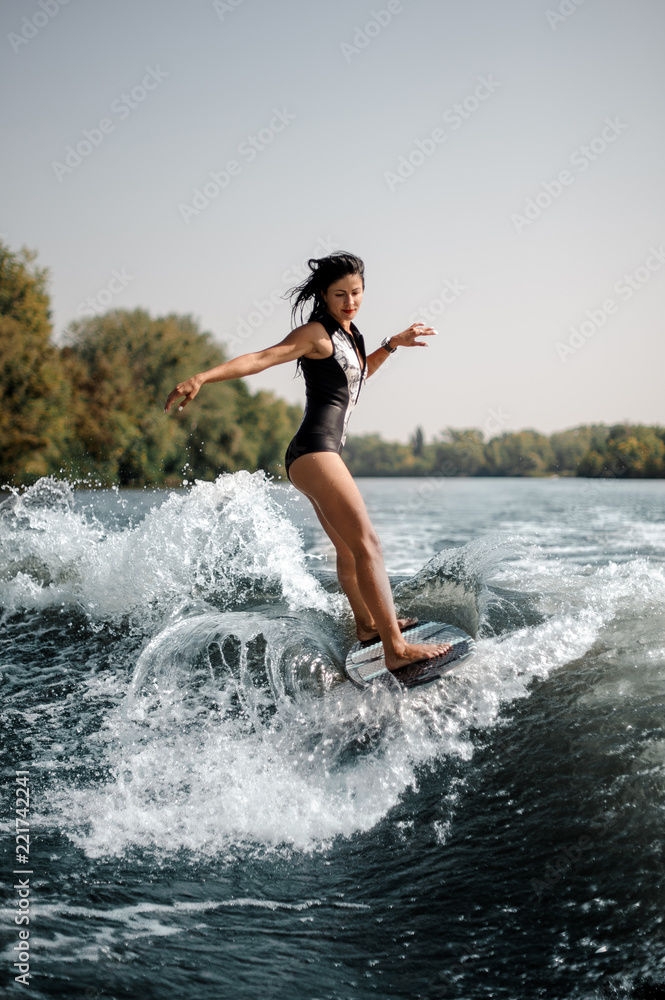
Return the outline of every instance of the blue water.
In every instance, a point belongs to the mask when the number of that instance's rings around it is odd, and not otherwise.
[[[46,479],[0,506],[0,659],[4,800],[2,957],[0,979],[7,996],[363,1000],[367,998],[642,998],[665,996],[665,861],[663,853],[665,786],[665,483],[557,480],[359,480],[379,532],[400,611],[455,623],[477,636],[478,654],[435,685],[402,693],[384,687],[362,692],[345,682],[341,664],[353,638],[351,616],[335,581],[332,549],[306,504],[290,486],[240,472],[181,491],[75,491],[66,483]],[[15,984],[15,778],[16,769],[28,771],[30,791],[30,985]]]

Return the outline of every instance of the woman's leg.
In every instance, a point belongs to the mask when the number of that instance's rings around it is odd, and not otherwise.
[[[340,535],[327,520],[313,497],[308,495],[317,516],[324,530],[335,547],[336,555],[336,569],[339,582],[342,589],[348,600],[356,622],[356,626],[359,639],[364,639],[377,631],[375,622],[361,594],[356,574],[355,557]]]
[[[357,578],[355,560],[352,552],[338,533],[327,520],[313,498],[308,497],[311,501],[315,512],[324,530],[335,547],[336,553],[336,567],[339,583],[350,604],[356,623],[357,637],[361,642],[375,637],[378,631],[376,624],[362,597]],[[416,623],[417,619],[397,619],[400,630],[408,625]]]
[[[443,654],[450,648],[450,644],[408,644],[400,631],[395,612],[391,588],[383,560],[380,542],[367,514],[364,502],[354,481],[339,455],[333,452],[317,452],[304,455],[294,461],[289,470],[289,477],[294,486],[306,495],[352,554],[359,597],[371,616],[383,643],[387,668],[392,669]]]

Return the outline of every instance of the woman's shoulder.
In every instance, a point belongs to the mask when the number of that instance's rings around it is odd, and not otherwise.
[[[293,330],[290,336],[294,336],[298,339],[311,340],[322,339],[327,336],[329,331],[325,322],[320,319],[312,319]]]

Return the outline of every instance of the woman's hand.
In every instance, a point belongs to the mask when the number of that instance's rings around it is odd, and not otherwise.
[[[177,409],[181,410],[197,395],[203,382],[198,375],[177,384],[173,391],[168,395],[164,410],[167,414],[171,406],[178,398],[185,397],[179,405]]]
[[[436,330],[421,323],[414,323],[406,330],[396,335],[391,336],[389,340],[390,346],[394,348],[398,347],[423,346],[429,346],[424,342],[416,338],[433,336],[437,334]]]
[[[407,329],[386,339],[389,346],[394,349],[398,347],[429,346],[426,342],[417,338],[433,336],[437,334],[436,330],[421,323],[414,323]],[[384,349],[385,339],[381,347],[368,356],[367,361],[368,368],[367,377],[373,375],[386,361],[392,355]]]

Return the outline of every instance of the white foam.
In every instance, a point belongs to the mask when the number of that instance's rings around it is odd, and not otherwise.
[[[318,691],[279,684],[289,667],[288,640],[302,647],[308,635],[299,623],[234,610],[192,615],[176,612],[165,627],[162,619],[139,659],[130,697],[107,713],[102,729],[88,737],[82,748],[112,777],[103,784],[72,783],[66,773],[56,772],[48,795],[45,825],[54,824],[90,856],[119,855],[139,848],[169,856],[185,850],[189,858],[212,857],[234,863],[240,858],[327,850],[336,838],[350,838],[383,822],[402,822],[396,808],[410,788],[416,794],[423,771],[452,756],[468,760],[474,751],[470,731],[494,726],[504,706],[529,694],[529,685],[588,652],[617,615],[661,614],[665,598],[665,567],[646,558],[604,563],[556,555],[567,543],[565,528],[535,535],[539,544],[492,536],[435,557],[418,576],[423,587],[446,578],[473,594],[461,581],[479,579],[530,594],[546,621],[496,637],[479,637],[476,657],[435,685],[401,695],[380,687],[363,692],[336,681],[334,657],[319,634],[320,670],[328,674]],[[45,562],[51,581],[40,582],[36,568],[25,567],[2,587],[24,579],[45,600],[90,600],[95,616],[131,612],[147,617],[151,604],[165,599],[172,610],[189,601],[237,601],[258,585],[286,598],[294,609],[338,614],[339,606],[308,571],[297,530],[277,509],[263,477],[237,473],[171,498],[135,528],[107,534],[63,506],[27,513],[27,525],[15,514],[11,537]],[[209,646],[234,633],[247,645],[261,631],[274,672],[268,701],[251,697],[249,668],[210,676],[204,688],[194,690],[187,684]],[[432,832],[443,843],[456,806],[452,797]],[[71,524],[74,556],[67,563],[65,546],[49,540]],[[477,598],[480,611],[490,606],[485,588]],[[127,690],[129,679],[120,668],[116,675]]]
[[[604,618],[590,609],[583,616],[557,615],[539,626],[479,642],[477,656],[441,683],[400,696],[382,688],[361,693],[348,685],[336,686],[322,698],[304,698],[279,704],[277,714],[263,724],[246,714],[229,715],[195,705],[190,715],[184,709],[175,723],[170,701],[163,714],[136,721],[119,708],[110,715],[107,729],[96,737],[105,740],[105,761],[116,777],[103,786],[66,788],[57,785],[49,799],[61,827],[89,856],[116,855],[137,847],[170,854],[185,849],[194,857],[214,856],[234,862],[239,857],[328,850],[336,836],[347,838],[369,830],[388,817],[408,788],[418,791],[420,769],[451,755],[468,759],[473,753],[468,730],[492,726],[506,702],[527,696],[529,683],[584,653],[595,640]],[[439,819],[436,836],[443,837],[447,821]]]
[[[151,509],[139,526],[106,532],[95,520],[74,509],[72,486],[48,479],[15,496],[0,518],[0,603],[6,608],[40,608],[59,603],[76,603],[94,618],[116,617],[139,609],[143,615],[150,605],[197,598],[225,603],[249,597],[255,587],[276,591],[294,608],[327,608],[330,601],[318,582],[307,570],[300,535],[289,519],[280,512],[263,472],[220,475],[215,482],[199,482],[186,494],[172,493],[163,505]]]
[[[85,928],[85,943],[79,937],[55,932],[52,937],[44,938],[32,931],[29,947],[39,954],[57,954],[58,960],[63,962],[102,961],[108,957],[110,949],[125,948],[131,941],[146,937],[152,938],[165,937],[185,933],[187,925],[180,919],[183,914],[203,916],[221,909],[230,909],[303,912],[331,909],[367,911],[371,908],[366,904],[316,898],[307,899],[295,902],[247,897],[238,897],[223,900],[177,901],[170,904],[147,902],[103,909],[59,903],[45,904],[34,902],[31,906],[31,915],[38,928],[40,922],[61,917],[77,918]],[[16,959],[12,944],[8,944],[0,958],[8,961]],[[0,909],[0,916],[11,923],[16,910]]]

